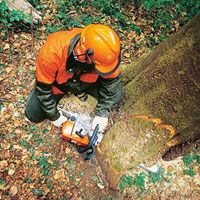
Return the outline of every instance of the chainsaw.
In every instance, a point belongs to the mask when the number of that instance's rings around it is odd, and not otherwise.
[[[99,125],[97,124],[94,130],[91,130],[91,126],[92,124],[93,118],[88,115],[75,113],[69,112],[63,109],[59,108],[62,112],[65,117],[67,117],[68,120],[63,124],[62,129],[62,138],[68,141],[69,142],[76,144],[77,150],[80,153],[85,153],[86,155],[84,159],[85,160],[89,160],[94,156],[95,152],[95,144],[101,139],[102,135],[99,131]]]

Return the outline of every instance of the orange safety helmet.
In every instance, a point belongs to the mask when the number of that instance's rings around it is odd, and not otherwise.
[[[98,24],[91,24],[93,25],[86,26],[83,30],[81,34],[80,39],[78,43],[74,49],[74,56],[81,62],[87,61],[89,63],[94,63],[95,65],[95,69],[98,74],[102,76],[108,76],[115,72],[117,70],[120,63],[120,41],[118,36],[115,31],[108,27],[109,26]]]

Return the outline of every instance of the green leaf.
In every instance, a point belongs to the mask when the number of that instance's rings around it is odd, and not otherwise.
[[[164,170],[162,169],[160,169],[159,172],[155,173],[150,173],[149,176],[149,182],[154,184],[163,180],[163,174]]]
[[[47,31],[50,33],[52,33],[58,31],[56,27],[47,27]]]
[[[0,185],[4,185],[5,183],[3,179],[1,177],[0,179]]]
[[[2,33],[6,33],[7,31],[7,29],[5,29],[1,30]]]
[[[140,190],[142,194],[145,190],[145,180],[146,174],[142,172],[143,173],[141,173],[137,176],[136,177],[134,180],[134,185],[140,189]]]
[[[92,177],[91,175],[91,179],[95,182],[97,183],[98,179],[98,176],[93,175]]]
[[[53,168],[54,166],[57,170],[58,169],[60,165],[58,161],[57,160],[53,160]]]
[[[192,154],[188,154],[183,157],[183,161],[186,167],[190,167],[188,166],[193,162],[194,158]]]
[[[51,166],[48,162],[46,157],[43,155],[40,157],[39,156],[38,163],[40,167],[40,171],[42,175],[42,176],[46,176],[50,175],[50,170]]]
[[[33,183],[34,181],[31,176],[28,177],[23,180],[24,183]]]
[[[20,144],[24,147],[28,149],[32,147],[31,146],[26,140],[22,139],[20,142]]]
[[[18,15],[16,15],[14,19],[17,21],[21,20],[20,19],[20,16]]]
[[[39,147],[43,142],[43,138],[38,138],[36,141],[37,147]]]
[[[9,23],[7,22],[9,21],[5,18],[1,19],[1,22],[5,24]]]
[[[184,174],[191,176],[191,177],[195,175],[195,171],[194,173],[193,168],[192,166],[188,166],[190,167],[182,172],[184,172]]]
[[[133,178],[134,177],[130,176],[123,175],[120,180],[119,187],[122,192],[126,189],[124,188],[130,187],[134,185]]]
[[[36,196],[45,195],[46,194],[45,191],[41,190],[37,188],[33,189],[32,191]]]
[[[49,180],[46,184],[48,189],[52,190],[53,186],[52,182],[50,181]]]
[[[43,128],[42,131],[44,133],[46,133],[50,131],[46,128]]]
[[[16,19],[13,17],[12,17],[8,20],[11,22],[12,22]]]
[[[1,100],[0,101],[0,112],[3,107],[3,104]]]
[[[15,137],[15,134],[14,133],[10,133],[9,136],[11,139]]]
[[[3,69],[6,65],[7,64],[0,64],[0,73],[2,73]]]

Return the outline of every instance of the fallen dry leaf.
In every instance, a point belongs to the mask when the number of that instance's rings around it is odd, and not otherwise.
[[[9,43],[5,43],[4,47],[2,48],[5,50],[10,48],[10,44]]]
[[[12,176],[15,172],[15,170],[13,169],[9,169],[8,171],[8,175]]]
[[[124,55],[126,58],[130,58],[130,54],[128,53],[124,53]]]
[[[11,196],[15,196],[17,194],[18,190],[17,186],[13,185],[10,189],[9,193]]]
[[[0,170],[3,170],[8,166],[8,162],[6,160],[2,160],[1,162],[0,160]]]
[[[55,174],[54,179],[57,179],[55,180],[60,179],[65,179],[66,175],[65,177],[65,173],[64,169],[59,169],[61,170],[57,170]]]
[[[3,140],[1,144],[1,147],[5,150],[6,150],[10,149],[10,145],[11,146],[6,140]]]

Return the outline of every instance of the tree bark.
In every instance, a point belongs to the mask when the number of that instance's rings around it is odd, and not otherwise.
[[[147,55],[139,59],[137,62],[125,67],[122,72],[125,96],[125,103],[122,109],[122,113],[117,121],[106,134],[104,139],[98,150],[98,157],[103,169],[107,172],[107,177],[111,187],[116,187],[120,177],[131,169],[142,163],[147,165],[151,165],[161,158],[164,153],[171,147],[178,144],[193,138],[200,138],[200,56],[200,15],[198,15],[193,19],[182,29],[177,33],[161,44],[153,51]]]
[[[21,10],[26,14],[32,14],[33,16],[33,21],[36,22],[41,21],[42,17],[40,15],[41,13],[34,8],[32,6],[28,1],[24,0],[6,0],[6,3],[9,8],[9,9],[14,10]]]

